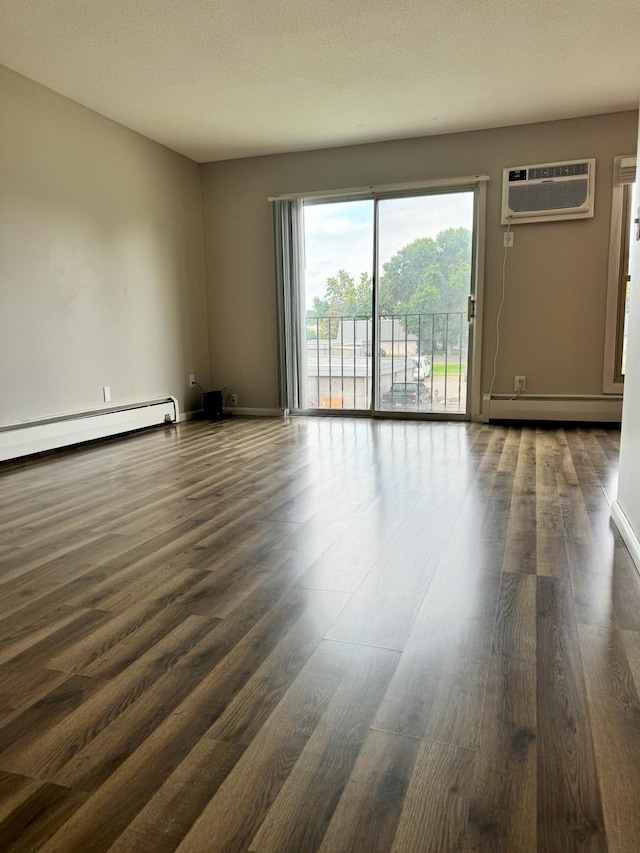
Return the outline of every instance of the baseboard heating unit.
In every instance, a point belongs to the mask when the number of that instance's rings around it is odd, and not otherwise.
[[[620,423],[622,415],[622,396],[606,396],[506,395],[493,395],[485,394],[483,398],[482,421],[486,423],[491,421],[520,420],[607,423]]]
[[[0,427],[0,462],[24,456],[135,431],[166,423],[176,423],[179,418],[179,408],[177,400],[173,396],[160,399],[129,404],[121,406],[62,415],[46,419],[15,424]]]

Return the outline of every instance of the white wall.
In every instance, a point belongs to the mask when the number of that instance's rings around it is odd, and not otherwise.
[[[630,262],[632,287],[630,306],[624,398],[621,440],[619,484],[617,499],[613,507],[612,514],[640,570],[640,285],[640,241],[633,240]],[[638,149],[638,160],[640,163],[640,143]],[[634,220],[637,216],[637,207],[634,211]]]
[[[198,397],[188,387],[188,374],[194,372],[203,384],[208,385],[209,362],[199,166],[191,161],[0,66],[0,99],[2,119],[0,146],[0,426],[103,406],[102,385],[111,386],[113,405],[174,394],[183,409],[190,409]]]

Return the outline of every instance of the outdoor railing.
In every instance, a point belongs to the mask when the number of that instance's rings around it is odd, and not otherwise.
[[[375,408],[384,408],[382,398],[389,390],[393,382],[419,382],[415,409],[419,411],[464,412],[466,408],[466,389],[468,342],[468,325],[465,311],[449,313],[384,315],[378,318],[375,341],[371,317],[359,316],[330,315],[307,317],[307,395],[309,408],[351,409],[371,409],[371,401],[374,348],[377,348]]]

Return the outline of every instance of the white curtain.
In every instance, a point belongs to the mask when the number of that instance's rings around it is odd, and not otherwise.
[[[284,409],[294,410],[307,407],[302,391],[306,372],[305,360],[306,354],[306,331],[303,281],[304,259],[303,204],[301,199],[289,199],[272,201],[273,218],[278,338],[279,391],[279,406]]]

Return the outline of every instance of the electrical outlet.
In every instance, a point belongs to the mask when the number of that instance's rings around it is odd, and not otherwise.
[[[504,233],[504,248],[509,248],[513,247],[514,243],[514,233],[511,231]]]
[[[110,402],[111,400],[111,391],[110,386],[103,386],[103,394],[104,402]]]
[[[195,379],[195,374],[189,374],[189,386],[191,387],[195,387],[196,382]]]
[[[514,389],[516,392],[520,393],[525,391],[526,383],[526,376],[515,376]]]
[[[229,397],[229,405],[237,407],[238,405],[238,396],[235,394],[230,394]]]

